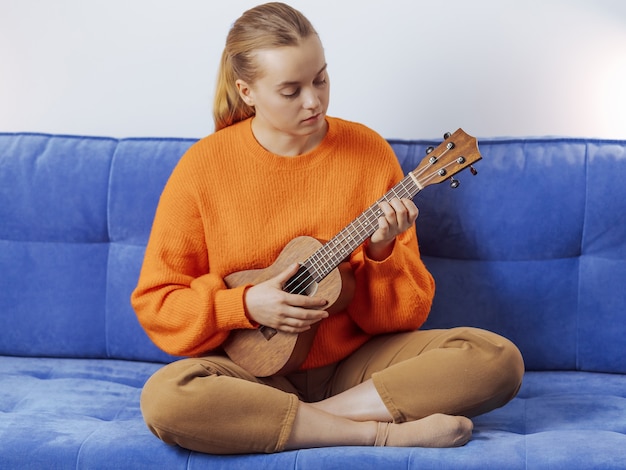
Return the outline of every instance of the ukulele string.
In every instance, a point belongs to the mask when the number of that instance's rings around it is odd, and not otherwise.
[[[413,199],[428,182],[440,175],[441,170],[457,163],[453,160],[440,168],[423,177],[424,173],[433,167],[438,160],[451,149],[446,148],[439,157],[430,160],[428,164],[412,175],[419,180],[420,187],[410,175],[404,178],[386,194],[366,210],[343,230],[315,252],[304,262],[300,263],[301,269],[286,284],[284,289],[292,293],[304,294],[317,282],[314,273],[321,280],[337,267],[346,256],[339,256],[333,247],[339,246],[341,254],[350,253],[359,246],[370,233],[373,226],[383,214],[378,205],[384,201],[388,202],[394,198],[408,198]],[[365,225],[360,221],[365,218]],[[309,272],[311,268],[315,273]]]

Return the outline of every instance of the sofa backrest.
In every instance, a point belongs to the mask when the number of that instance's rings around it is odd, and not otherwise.
[[[426,328],[474,325],[502,333],[519,344],[529,369],[576,369],[625,373],[626,293],[621,284],[626,275],[626,189],[619,183],[626,174],[626,142],[573,139],[483,140],[479,144],[483,160],[476,165],[479,175],[459,174],[461,186],[453,190],[446,183],[426,188],[416,198],[421,213],[417,223],[421,252],[437,283],[437,295]],[[194,139],[121,139],[33,134],[0,134],[0,355],[95,357],[164,361],[173,359],[152,345],[138,323],[128,300],[135,286],[159,195],[172,169]],[[406,173],[417,166],[432,141],[390,141]]]

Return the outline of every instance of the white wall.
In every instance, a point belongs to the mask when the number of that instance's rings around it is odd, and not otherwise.
[[[291,0],[291,4],[305,13],[315,25],[325,46],[332,85],[330,114],[363,122],[389,138],[438,138],[445,131],[460,127],[479,137],[551,135],[626,139],[626,3],[621,0],[448,0],[444,2],[416,0]],[[262,0],[0,0],[0,131],[28,131],[116,136],[179,136],[200,137],[213,131],[210,108],[217,64],[229,25],[246,9]]]

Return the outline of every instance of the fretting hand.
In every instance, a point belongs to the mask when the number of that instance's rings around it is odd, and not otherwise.
[[[419,211],[411,199],[405,199],[393,198],[389,202],[383,201],[378,205],[384,214],[378,218],[379,227],[372,235],[366,248],[367,254],[371,259],[380,261],[386,258],[391,254],[396,236],[410,228],[417,218]]]

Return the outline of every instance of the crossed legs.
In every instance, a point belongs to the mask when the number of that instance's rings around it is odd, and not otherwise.
[[[523,372],[523,363],[518,350],[506,339],[482,330],[461,328],[449,330],[420,331],[374,338],[336,368],[322,399],[311,403],[297,397],[304,395],[287,378],[257,379],[222,356],[182,360],[165,366],[148,381],[142,394],[142,411],[147,424],[154,433],[166,442],[202,452],[223,454],[236,453],[271,452],[301,448],[346,445],[373,445],[442,447],[463,445],[471,437],[472,423],[468,418],[504,405],[518,392]]]

